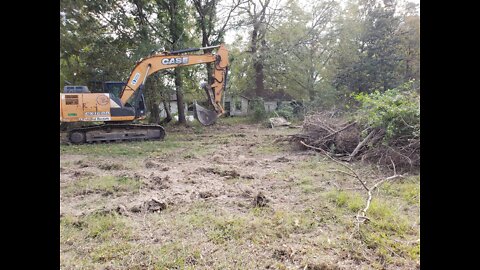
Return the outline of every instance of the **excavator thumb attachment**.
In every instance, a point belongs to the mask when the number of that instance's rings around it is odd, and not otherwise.
[[[215,123],[218,116],[216,112],[211,110],[209,110],[199,105],[195,102],[194,105],[194,116],[201,124],[206,126],[211,125]]]

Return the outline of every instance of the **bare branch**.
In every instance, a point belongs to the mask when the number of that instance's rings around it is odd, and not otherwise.
[[[376,130],[372,130],[363,141],[361,141],[350,155],[349,157],[349,161],[354,157],[357,155],[360,150],[372,137],[375,134]]]
[[[366,185],[365,183],[355,171],[347,165],[337,160],[331,156],[324,150],[323,149],[312,146],[306,144],[302,141],[300,141],[301,144],[312,149],[319,150],[323,153],[330,159],[336,163],[346,168],[353,174],[355,178],[359,180],[359,181],[366,190],[368,191],[369,189]]]
[[[225,22],[218,32],[221,33],[223,33],[225,30],[227,26],[232,14],[234,10],[238,8],[242,2],[242,0],[238,0],[234,6],[230,10],[226,18]],[[220,35],[219,34],[215,40],[215,43],[219,41],[220,37]]]

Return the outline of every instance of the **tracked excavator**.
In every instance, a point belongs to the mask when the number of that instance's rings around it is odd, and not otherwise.
[[[213,63],[213,78],[209,78],[209,82],[201,85],[207,94],[207,103],[213,110],[207,109],[194,102],[194,116],[202,125],[212,125],[218,117],[225,113],[221,103],[221,98],[227,82],[228,64],[228,51],[226,47],[222,45],[165,52],[152,55],[137,62],[128,79],[118,94],[110,93],[91,93],[86,86],[66,86],[60,96],[60,123],[88,122],[87,126],[70,129],[67,136],[69,141],[74,144],[117,141],[146,140],[162,140],[165,136],[165,129],[159,125],[134,123],[145,118],[146,113],[143,89],[147,77],[161,70],[192,65]],[[217,50],[213,54],[211,50]],[[200,51],[203,53],[193,53]]]

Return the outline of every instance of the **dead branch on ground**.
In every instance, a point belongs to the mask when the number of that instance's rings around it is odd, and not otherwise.
[[[324,150],[320,148],[312,146],[307,144],[302,141],[300,141],[301,144],[309,148],[320,151],[335,163],[340,165],[348,170],[348,172],[340,170],[334,169],[336,170],[328,170],[331,172],[338,172],[349,176],[358,180],[366,191],[368,196],[366,203],[365,208],[358,212],[356,216],[357,224],[363,223],[365,220],[369,220],[366,214],[370,206],[371,202],[373,198],[372,192],[376,189],[383,183],[387,181],[395,179],[404,177],[406,175],[401,175],[397,174],[396,168],[395,164],[392,159],[390,159],[393,167],[393,175],[385,178],[378,179],[374,181],[374,185],[370,187],[367,186],[366,181],[362,179],[358,173],[352,168],[346,164],[334,158],[330,155]]]

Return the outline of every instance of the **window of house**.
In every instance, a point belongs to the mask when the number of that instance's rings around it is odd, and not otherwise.
[[[235,110],[241,110],[242,108],[242,106],[241,101],[237,100],[236,102],[235,100]]]

